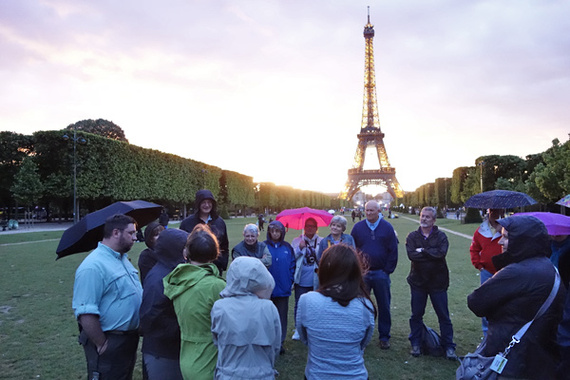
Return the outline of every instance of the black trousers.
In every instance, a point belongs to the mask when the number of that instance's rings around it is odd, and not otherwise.
[[[138,331],[134,330],[129,332],[105,332],[107,340],[107,348],[100,356],[97,352],[96,346],[88,337],[85,331],[80,332],[79,343],[83,346],[87,362],[88,380],[96,379],[101,380],[131,380],[136,360],[136,356],[139,339]]]

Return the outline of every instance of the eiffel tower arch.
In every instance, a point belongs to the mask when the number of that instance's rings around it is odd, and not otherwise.
[[[364,97],[361,128],[358,138],[358,143],[353,165],[348,171],[348,178],[344,190],[340,193],[341,198],[349,200],[365,185],[378,185],[385,186],[393,198],[403,197],[403,191],[396,177],[396,169],[390,165],[384,142],[384,133],[381,132],[377,104],[373,46],[374,27],[370,22],[370,16],[368,11],[368,21],[364,28],[365,50]],[[367,148],[375,148],[380,168],[376,170],[365,170],[364,165]]]

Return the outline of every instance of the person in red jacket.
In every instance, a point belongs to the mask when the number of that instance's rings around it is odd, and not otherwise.
[[[487,215],[481,224],[474,233],[470,249],[471,261],[474,267],[480,271],[480,285],[485,282],[497,272],[491,258],[502,253],[502,248],[499,244],[502,229],[497,220],[501,219],[504,215],[504,209],[487,209]],[[485,337],[487,335],[488,323],[486,318],[482,318],[482,330]]]

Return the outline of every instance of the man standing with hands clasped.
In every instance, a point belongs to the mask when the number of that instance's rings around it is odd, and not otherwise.
[[[421,355],[421,344],[423,325],[423,320],[428,296],[430,297],[432,304],[438,318],[442,341],[442,346],[445,350],[447,359],[457,360],[453,338],[453,327],[449,316],[447,292],[449,284],[449,273],[445,258],[448,250],[449,244],[446,235],[435,226],[436,218],[436,210],[432,207],[424,207],[420,214],[420,225],[419,229],[410,233],[406,239],[406,248],[408,257],[411,262],[410,272],[407,278],[411,291],[411,306],[412,314],[409,321],[411,331],[409,337],[412,348],[410,352],[412,356],[417,357]]]
[[[396,269],[398,254],[397,246],[398,240],[392,225],[383,218],[380,209],[379,203],[373,200],[366,203],[365,208],[366,220],[356,223],[353,227],[351,234],[355,242],[356,248],[362,251],[368,262],[370,267],[364,279],[368,289],[373,291],[378,307],[378,325],[380,344],[380,349],[390,349],[390,343],[391,316],[390,309],[391,296],[390,287],[391,283],[389,275]]]
[[[126,253],[131,249],[136,239],[136,221],[130,216],[117,214],[107,219],[104,226],[104,237],[95,250],[89,254],[78,268],[75,277],[72,306],[80,327],[79,343],[83,346],[87,360],[88,380],[96,379],[131,380],[136,359],[136,353],[139,340],[139,310],[142,299],[142,287],[140,283],[138,273],[129,260]]]

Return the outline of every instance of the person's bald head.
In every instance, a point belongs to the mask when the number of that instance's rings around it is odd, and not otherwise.
[[[380,206],[378,202],[374,200],[371,200],[365,204],[365,212],[367,220],[371,223],[375,223],[378,220],[380,211]]]

